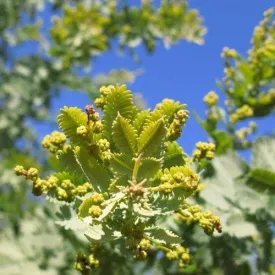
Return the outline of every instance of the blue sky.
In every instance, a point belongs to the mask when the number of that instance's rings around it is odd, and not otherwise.
[[[123,68],[134,70],[141,68],[144,70],[144,74],[138,77],[135,83],[128,86],[132,91],[142,93],[147,103],[148,107],[153,107],[164,98],[171,98],[187,104],[190,111],[197,111],[202,117],[206,109],[201,98],[210,90],[216,90],[216,80],[223,78],[223,69],[222,60],[220,57],[221,50],[225,46],[236,48],[240,53],[245,54],[250,45],[250,39],[254,28],[262,18],[263,11],[275,5],[273,0],[190,0],[190,6],[199,10],[208,31],[205,37],[205,44],[200,46],[183,41],[167,50],[160,43],[153,55],[148,55],[145,50],[141,47],[137,50],[142,61],[136,65],[129,55],[118,56],[115,51],[111,51],[103,55],[94,62],[92,74],[107,72],[115,68]],[[183,132],[183,136],[180,141],[185,150],[190,154],[196,142],[200,140],[207,140],[207,137],[203,131],[192,116]],[[52,109],[52,113],[57,113],[59,108],[65,105],[83,107],[90,102],[89,98],[83,93],[74,93],[63,90],[59,98],[54,99]],[[266,131],[270,125],[262,122],[261,131]],[[45,134],[47,128],[40,126],[40,134]]]

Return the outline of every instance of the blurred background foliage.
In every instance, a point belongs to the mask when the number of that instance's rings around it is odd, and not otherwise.
[[[12,169],[15,163],[23,163],[27,167],[40,167],[46,175],[52,169],[41,149],[31,122],[51,123],[49,112],[53,99],[63,87],[88,93],[92,99],[96,97],[99,86],[107,84],[133,82],[140,72],[114,68],[109,74],[99,74],[83,73],[96,66],[96,60],[105,53],[115,49],[116,53],[125,52],[133,57],[133,62],[138,60],[136,48],[142,45],[150,54],[156,50],[157,41],[161,40],[167,48],[182,39],[202,45],[205,28],[197,11],[189,9],[186,1],[163,1],[159,4],[144,0],[138,7],[131,6],[129,1],[106,1],[102,0],[78,1],[42,0],[36,1],[0,0],[0,195],[0,271],[4,274],[74,274],[73,265],[76,252],[86,249],[80,234],[74,234],[81,229],[68,221],[58,222],[64,227],[55,225],[57,207],[32,197],[29,186],[14,175]],[[194,257],[192,265],[185,270],[179,270],[165,259],[164,255],[151,253],[145,262],[135,263],[133,259],[125,259],[119,251],[108,249],[102,253],[101,266],[94,274],[205,274],[275,274],[274,208],[275,204],[275,139],[271,127],[269,136],[257,136],[257,126],[252,120],[274,115],[275,97],[275,27],[273,13],[271,9],[265,13],[264,18],[255,29],[247,56],[241,56],[236,50],[225,48],[222,54],[224,61],[224,78],[217,83],[220,95],[226,95],[226,102],[219,104],[217,93],[211,92],[205,96],[206,118],[197,120],[217,146],[217,155],[212,164],[206,163],[197,169],[205,169],[201,180],[205,188],[197,195],[197,202],[216,212],[221,217],[223,224],[223,234],[212,239],[204,235],[193,224],[192,218],[177,214],[164,222],[180,234],[191,249]],[[33,43],[35,50],[26,56],[19,53],[26,43]],[[252,161],[248,162],[241,157],[243,151],[252,151]],[[46,8],[52,19],[51,23],[44,19]],[[136,96],[144,108],[143,100]]]

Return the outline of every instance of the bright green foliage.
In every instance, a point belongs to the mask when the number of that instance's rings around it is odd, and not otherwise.
[[[275,27],[273,16],[273,8],[265,12],[263,21],[256,28],[251,42],[252,46],[246,59],[242,57],[233,49],[225,48],[222,55],[225,59],[225,77],[219,86],[226,95],[225,108],[220,108],[218,103],[219,97],[215,92],[211,91],[204,98],[207,108],[205,121],[198,119],[200,124],[204,128],[215,143],[219,157],[215,157],[212,163],[204,166],[206,172],[201,180],[206,188],[197,193],[199,202],[215,211],[222,221],[224,234],[220,237],[207,239],[194,229],[192,225],[196,220],[196,212],[190,216],[181,214],[177,217],[185,223],[191,223],[188,229],[181,223],[181,229],[191,230],[190,239],[196,248],[195,259],[196,265],[195,269],[198,274],[212,274],[216,272],[226,274],[272,274],[274,267],[274,204],[275,200],[274,193],[275,166],[274,139],[272,134],[268,137],[261,137],[254,140],[249,136],[257,131],[257,124],[249,119],[257,118],[257,123],[261,123],[260,118],[266,118],[273,113],[275,103],[273,95],[275,71],[274,63]],[[251,148],[252,162],[244,161],[234,150],[245,149]],[[274,130],[272,118],[270,118],[270,133]],[[244,125],[249,120],[247,127],[237,128],[239,124]],[[252,255],[256,257],[256,260],[248,260]],[[199,208],[190,207],[194,211],[198,212]]]
[[[34,209],[42,202],[29,195],[30,185],[21,178],[15,177],[12,170],[13,163],[18,162],[23,163],[26,169],[18,171],[26,174],[30,172],[28,177],[36,180],[35,170],[28,171],[30,167],[41,167],[37,162],[43,163],[43,170],[39,168],[39,177],[49,173],[49,166],[45,159],[45,155],[39,151],[35,133],[30,126],[30,121],[51,123],[48,112],[54,97],[59,93],[62,88],[85,91],[93,98],[98,95],[99,86],[115,83],[133,82],[140,71],[132,72],[123,69],[119,70],[111,70],[109,74],[79,76],[72,66],[65,68],[59,60],[49,57],[56,44],[46,33],[46,25],[49,17],[62,14],[63,7],[68,5],[73,7],[75,3],[85,5],[90,1],[30,0],[0,0],[0,6],[0,22],[0,91],[1,108],[0,115],[1,126],[0,137],[0,156],[1,160],[0,169],[0,199],[1,203],[0,216],[0,239],[2,247],[6,247],[6,235],[1,233],[6,230],[12,232],[10,236],[18,250],[19,240],[26,237],[30,238],[30,235],[22,237],[21,224],[25,224],[24,219],[27,215],[34,216]],[[58,173],[65,171],[76,171],[76,176],[83,172],[75,157],[79,153],[83,158],[85,153],[72,150],[71,146],[64,146],[64,134],[57,132],[44,138],[43,146],[51,152],[58,155],[58,159],[51,157],[50,163]],[[57,198],[66,198],[66,204],[76,196],[83,196],[91,189],[90,185],[79,185],[75,183],[71,175],[59,181],[56,186],[41,180],[32,191],[38,195],[44,188],[49,191],[47,197],[51,201],[56,202]],[[51,265],[55,268],[45,265],[34,256],[38,254],[37,250],[30,254],[26,252],[23,260],[18,261],[15,268],[3,273],[22,273],[25,271],[31,273],[65,274],[64,269],[60,269],[58,265]],[[86,165],[87,175],[94,180],[101,180],[102,174],[97,160],[92,159]],[[196,14],[187,10],[184,17],[188,22],[179,22],[181,29],[189,26],[193,21],[195,29],[201,30],[200,20]],[[96,1],[98,6],[96,18],[102,17],[107,1]],[[41,258],[48,259],[49,254],[60,253],[60,250],[55,250],[49,247],[41,252]],[[122,37],[125,32],[122,28],[118,19],[112,27],[117,31],[117,37]],[[75,139],[81,138],[87,134],[87,126],[82,126],[76,133]],[[98,145],[108,161],[108,152],[106,143],[98,140]],[[94,126],[93,131],[101,131],[103,126],[101,122]],[[190,37],[194,34],[198,39],[202,39],[202,33],[197,35],[190,32],[187,39],[195,41]],[[81,27],[72,33],[77,37],[83,34]],[[30,41],[33,46],[30,51],[26,50],[26,43]],[[105,174],[103,183],[109,184],[109,175]],[[114,37],[109,35],[107,45],[111,44]],[[100,176],[96,175],[96,179],[90,177],[98,170]],[[89,56],[93,57],[99,53],[104,52],[91,52]],[[72,51],[75,55],[72,59],[77,59],[78,51]],[[168,37],[172,29],[167,25]],[[35,266],[35,262],[41,264],[39,269]],[[31,247],[32,243],[30,240],[21,245],[25,248],[25,243],[29,242]],[[70,188],[69,179],[75,185]],[[33,156],[38,157],[37,161],[33,161]],[[150,31],[143,29],[144,34]],[[43,227],[44,219],[40,219]],[[173,43],[181,37],[175,38]],[[17,144],[20,139],[20,148]],[[131,7],[127,5],[125,9]]]
[[[224,84],[225,91],[229,98],[236,107],[240,108],[246,105],[251,108],[255,116],[262,116],[268,114],[272,109],[275,103],[274,90],[272,89],[272,80],[274,77],[275,66],[274,68],[275,54],[275,26],[272,21],[274,10],[269,8],[264,14],[264,18],[255,29],[251,42],[252,46],[248,53],[249,55],[247,60],[243,59],[235,50],[231,49],[225,48],[222,54],[225,59],[225,73]],[[232,110],[232,115],[236,113]]]
[[[202,126],[215,141],[217,148],[217,153],[220,154],[229,149],[244,149],[249,148],[252,144],[249,136],[255,132],[257,128],[255,123],[252,120],[247,127],[238,128],[238,122],[255,117],[256,118],[263,117],[271,113],[275,106],[275,92],[274,88],[275,66],[275,38],[274,9],[269,9],[264,14],[264,18],[255,29],[251,41],[252,45],[248,52],[248,57],[244,58],[235,49],[224,48],[222,55],[224,59],[225,68],[224,70],[225,76],[222,81],[218,83],[219,86],[226,95],[225,109],[218,107],[218,97],[216,93],[212,91],[207,94],[204,99],[208,109],[206,115],[206,121],[199,120]],[[219,130],[220,124],[225,124],[226,131]]]
[[[54,25],[51,30],[51,34],[54,44],[51,49],[51,55],[62,58],[64,67],[69,67],[72,63],[81,64],[88,64],[91,57],[96,56],[108,50],[111,46],[111,40],[116,38],[119,42],[119,49],[124,50],[128,48],[132,50],[142,43],[146,46],[147,51],[151,52],[155,49],[157,40],[162,39],[167,47],[181,39],[201,44],[203,40],[205,29],[201,24],[202,20],[198,15],[197,11],[188,9],[187,1],[169,1],[163,0],[158,8],[150,1],[142,1],[140,7],[135,7],[130,5],[126,5],[121,1],[107,1],[101,0],[88,5],[80,3],[75,6],[65,6],[63,10],[64,14],[62,18],[53,18]]]
[[[114,122],[112,127],[113,131],[113,138],[116,148],[119,148],[120,152],[133,156],[136,153],[137,149],[137,138],[136,129],[132,126],[128,120],[119,114],[118,115]]]
[[[203,252],[209,255],[213,266],[216,265],[226,271],[230,271],[238,272],[242,269],[244,264],[247,265],[247,274],[253,274],[252,269],[252,264],[247,261],[246,255],[257,254],[257,272],[268,272],[272,262],[272,251],[274,247],[272,240],[272,225],[275,221],[274,210],[274,204],[275,200],[274,191],[274,165],[275,161],[274,148],[274,138],[268,137],[257,139],[252,147],[252,162],[250,166],[235,153],[228,153],[219,157],[215,157],[212,163],[213,167],[213,176],[203,179],[203,183],[207,187],[199,193],[199,198],[205,202],[205,206],[214,210],[219,216],[222,222],[224,235],[214,242],[207,240],[203,240],[201,244],[205,243],[206,251]],[[231,251],[225,260],[223,255],[220,259],[216,253],[217,247],[225,255],[227,251]],[[190,223],[194,222],[194,215],[190,217],[182,215],[178,217]],[[209,270],[209,262],[204,262],[204,267]],[[200,234],[195,233],[193,239],[199,238]],[[234,258],[239,254],[238,261]]]
[[[46,180],[40,179],[37,169],[31,169],[27,171],[21,166],[15,167],[15,174],[24,176],[33,182],[33,195],[47,194],[61,202],[71,203],[73,209],[78,208],[78,218],[89,228],[85,234],[93,246],[107,244],[112,241],[116,241],[120,245],[124,245],[135,254],[135,259],[145,259],[149,249],[161,250],[167,253],[167,258],[173,259],[172,254],[177,255],[181,268],[191,263],[188,250],[181,248],[182,239],[168,230],[158,225],[158,220],[179,211],[181,213],[187,213],[185,200],[197,192],[199,177],[185,161],[186,155],[176,141],[171,142],[169,129],[175,120],[187,119],[185,106],[171,100],[165,100],[156,106],[155,111],[139,112],[134,104],[131,92],[123,85],[104,87],[100,89],[101,108],[103,112],[102,124],[98,114],[92,106],[86,106],[85,112],[73,107],[64,107],[58,117],[59,128],[64,132],[69,144],[64,143],[63,134],[56,132],[46,138],[49,142],[43,141],[44,146],[52,153],[57,154],[58,161],[63,162],[62,155],[66,154],[66,170],[49,176]],[[207,234],[212,234],[216,228],[221,233],[221,227],[219,218],[208,211],[196,219]],[[94,251],[90,256],[77,255],[76,268],[84,273],[90,269],[98,266],[96,254]],[[102,126],[99,131],[96,126],[99,122]],[[59,150],[52,150],[52,145],[56,146]],[[75,164],[79,165],[78,169],[74,170]],[[137,119],[141,119],[142,123],[137,123]],[[146,113],[146,119],[141,118]],[[213,145],[209,144],[213,152]]]
[[[274,163],[275,157],[275,142],[274,138],[262,137],[257,140],[253,145],[252,150],[253,156],[252,161],[251,168],[247,176],[246,183],[255,189],[261,192],[266,191],[271,194],[275,195],[275,161]]]

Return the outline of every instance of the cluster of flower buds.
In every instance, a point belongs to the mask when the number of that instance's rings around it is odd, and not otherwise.
[[[120,5],[118,1],[97,1],[92,5],[85,4],[78,1],[78,5],[64,5],[64,10],[62,18],[54,17],[52,21],[53,27],[50,32],[53,43],[50,53],[56,57],[60,57],[63,61],[63,66],[68,67],[73,63],[80,64],[88,64],[91,58],[109,49],[112,39],[119,40],[119,45],[121,49],[129,48],[134,49],[133,41],[140,40],[144,45],[148,52],[152,52],[155,48],[157,39],[165,40],[165,43],[172,44],[179,40],[183,39],[200,44],[203,43],[203,36],[205,33],[205,29],[202,25],[202,19],[200,18],[197,10],[189,10],[187,2],[183,1],[160,1],[161,5],[155,5],[149,1],[142,1],[138,8],[130,5]],[[143,28],[131,28],[132,24],[138,24]],[[151,31],[154,30],[154,35]]]
[[[239,55],[235,49],[231,49],[227,47],[224,47],[222,51],[221,56],[223,58],[230,58],[234,59],[238,58]]]
[[[160,185],[155,187],[150,188],[151,191],[155,192],[167,193],[171,193],[174,189],[178,188],[183,189],[186,193],[195,192],[198,186],[198,182],[199,178],[197,174],[196,174],[190,169],[186,167],[173,167],[170,169],[166,169],[158,175],[160,175]]]
[[[88,120],[87,127],[91,129],[92,132],[98,134],[96,133],[101,133],[103,129],[103,125],[100,119],[99,113],[95,111],[93,106],[91,105],[87,105],[85,108],[85,109],[87,116]]]
[[[273,23],[271,26],[269,26],[272,20],[272,17],[274,13],[274,8],[271,8],[264,12],[264,18],[260,23],[254,30],[252,41],[253,47],[249,54],[252,59],[257,56],[257,54],[265,53],[264,52],[265,50],[269,50],[274,51],[274,47],[267,46],[267,45],[268,44],[272,45],[272,43],[265,42],[268,41],[267,37],[271,38],[273,36],[269,36],[270,31],[274,31],[275,27]],[[266,49],[265,46],[266,46],[268,47]]]
[[[92,216],[90,217],[96,218],[100,216],[104,207],[102,204],[105,200],[103,194],[95,192],[92,195],[84,201],[79,207],[78,212],[79,216],[83,217],[88,216]]]
[[[269,24],[271,23],[273,14],[274,14],[274,8],[270,8],[264,12],[264,18],[257,27],[255,27],[252,40],[252,43],[255,48],[260,48],[261,46],[265,41],[269,30]],[[271,28],[275,29],[273,28],[275,27],[274,24],[270,27]]]
[[[147,256],[147,252],[150,248],[151,247],[151,243],[150,240],[146,239],[142,239],[137,246],[136,250],[136,254],[135,258],[141,260],[145,259]]]
[[[96,98],[94,102],[96,106],[97,107],[101,109],[103,109],[105,104],[105,98],[114,88],[115,90],[115,86],[114,85],[110,85],[108,86],[102,86],[99,91],[100,93],[100,97]]]
[[[169,249],[166,253],[166,255],[167,259],[171,260],[175,260],[179,259],[179,266],[183,268],[191,264],[191,258],[190,254],[189,249],[185,248],[181,246],[177,246],[177,247],[173,249]]]
[[[209,160],[213,159],[215,150],[215,144],[213,143],[202,142],[198,142],[197,144],[196,142],[196,148],[193,153],[192,155],[194,160],[200,160],[205,158]]]
[[[55,131],[50,134],[51,135],[46,135],[42,141],[42,146],[48,150],[52,153],[56,153],[58,150],[62,150],[63,147],[66,141],[66,137],[64,134],[57,131]]]
[[[82,125],[82,126],[77,127],[76,132],[78,133],[76,134],[83,137],[87,137],[89,132],[87,128],[87,127]]]
[[[42,194],[43,190],[43,183],[45,183],[41,181],[38,174],[38,169],[32,167],[27,170],[25,170],[23,166],[21,166],[17,165],[14,169],[15,174],[18,176],[23,176],[27,179],[31,180],[33,182],[33,186],[32,191],[34,195],[38,196]]]
[[[204,97],[203,100],[207,105],[209,107],[215,106],[217,103],[219,98],[217,94],[213,91],[208,92]]]
[[[246,118],[253,116],[253,112],[254,113],[252,108],[246,104],[241,107],[235,110],[235,112],[230,115],[230,119],[231,123],[235,124],[237,122]]]
[[[189,224],[194,223],[198,223],[207,235],[212,235],[216,229],[220,234],[222,231],[221,223],[219,217],[215,215],[210,211],[206,211],[204,212],[202,211],[200,206],[198,205],[189,206],[189,205],[186,201],[183,209],[178,211],[177,218],[184,221],[185,223]]]
[[[93,133],[97,134],[102,132],[103,128],[103,125],[101,121],[100,122],[100,117],[98,112],[96,112],[93,105],[88,105],[85,107],[85,111],[87,116],[87,123],[86,125],[82,125],[78,127],[77,127],[76,131],[77,135],[84,137],[82,138],[87,138],[89,135],[89,133]]]
[[[99,266],[99,260],[95,258],[93,254],[87,255],[83,254],[85,253],[79,252],[81,253],[78,253],[76,258],[75,265],[75,269],[81,272],[83,273],[81,274],[88,274],[90,269],[98,268]]]
[[[107,161],[110,160],[112,155],[111,154],[110,148],[110,144],[108,140],[106,139],[102,139],[98,140],[96,144],[98,147],[100,151],[101,155],[103,159],[103,160]]]
[[[14,169],[15,174],[19,176],[21,175],[32,181],[33,185],[32,192],[35,196],[39,196],[43,193],[47,193],[51,191],[55,193],[57,199],[61,201],[72,202],[75,198],[76,195],[81,197],[85,195],[92,190],[92,185],[87,182],[81,185],[76,186],[70,179],[66,179],[60,180],[55,176],[50,176],[45,180],[41,179],[38,174],[38,170],[36,168],[32,168],[25,170],[23,166],[16,166]]]
[[[86,105],[85,110],[88,118],[88,122],[89,121],[95,122],[99,120],[99,113],[95,111],[94,107],[92,106],[94,105]]]
[[[186,123],[186,122],[189,117],[189,111],[187,110],[181,109],[183,110],[180,110],[176,113],[172,122],[169,128],[169,136],[170,140],[175,140],[180,137],[180,136],[182,132],[182,128]]]

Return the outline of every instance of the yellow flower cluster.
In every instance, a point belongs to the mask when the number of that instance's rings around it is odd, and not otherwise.
[[[223,80],[223,89],[233,104],[233,107],[238,108],[235,112],[231,114],[230,120],[233,124],[240,120],[250,116],[261,117],[271,113],[275,105],[274,93],[272,90],[266,91],[266,87],[270,86],[270,82],[274,79],[275,73],[275,39],[274,8],[271,8],[264,13],[264,18],[254,30],[253,36],[251,42],[252,46],[248,53],[248,58],[244,58],[233,49],[225,48],[222,53],[222,57],[225,58],[225,70],[224,68],[225,77]],[[229,108],[228,112],[232,112]]]
[[[182,220],[186,223],[189,224],[194,223],[198,223],[203,229],[206,234],[211,235],[213,234],[215,229],[220,233],[222,230],[221,223],[219,217],[215,215],[210,211],[203,212],[200,206],[198,205],[189,206],[187,202],[186,201],[184,206],[182,210],[179,210],[177,215],[176,218]]]
[[[205,158],[210,160],[213,159],[215,150],[215,144],[213,143],[202,142],[198,142],[197,144],[196,142],[196,148],[193,153],[192,156],[194,160],[200,160]]]
[[[76,195],[81,197],[85,195],[93,189],[91,184],[87,182],[81,185],[76,186],[70,179],[66,179],[60,180],[54,176],[49,176],[46,181],[40,178],[39,177],[37,168],[32,168],[25,170],[23,166],[16,166],[14,169],[15,174],[19,176],[22,175],[33,182],[32,192],[35,196],[39,196],[43,193],[47,193],[51,191],[54,192],[58,200],[63,201],[70,202],[74,200]]]
[[[136,254],[135,258],[141,260],[145,259],[147,256],[147,251],[150,249],[151,245],[150,241],[147,239],[142,239],[138,245],[136,250]]]
[[[184,109],[180,110],[176,113],[174,118],[169,128],[169,136],[171,140],[176,140],[180,136],[182,131],[182,127],[186,124],[187,120],[189,117],[189,111]]]
[[[191,264],[191,258],[190,254],[189,249],[185,248],[181,246],[177,246],[176,248],[168,250],[166,253],[166,257],[170,260],[175,260],[179,259],[179,266],[183,268]]]
[[[100,264],[98,259],[95,258],[93,254],[87,255],[81,252],[82,253],[78,253],[76,258],[75,265],[75,269],[83,273],[84,274],[88,274],[87,271],[88,273],[90,269],[98,268]]]
[[[144,44],[148,52],[152,52],[155,48],[157,39],[165,40],[167,46],[174,43],[179,40],[183,39],[200,44],[203,42],[203,36],[206,30],[202,25],[202,20],[199,16],[197,10],[189,10],[186,2],[174,2],[162,1],[158,8],[149,1],[143,1],[139,7],[135,7],[127,4],[125,9],[114,0],[111,1],[97,1],[91,7],[80,2],[74,6],[68,5],[64,5],[64,13],[62,18],[54,17],[51,32],[51,37],[54,43],[50,51],[52,55],[62,59],[64,67],[69,67],[72,63],[81,64],[88,64],[93,57],[98,55],[110,48],[112,39],[119,40],[119,45],[122,49],[129,48],[133,49],[138,45],[137,40]],[[142,28],[136,27],[141,25]]]
[[[115,89],[115,86],[114,85],[111,85],[107,86],[103,86],[99,89],[100,95],[100,97],[96,98],[94,101],[94,103],[98,108],[103,109],[105,104],[105,99],[108,94],[112,92],[111,91]]]
[[[84,201],[79,207],[78,212],[79,216],[83,217],[88,216],[92,216],[90,217],[96,218],[100,216],[104,207],[102,204],[105,200],[103,194],[95,192],[92,195]]]
[[[231,58],[236,59],[239,55],[235,49],[231,49],[227,47],[223,48],[223,50],[221,56],[223,58]]]
[[[254,113],[252,108],[246,104],[241,107],[235,110],[235,112],[230,115],[230,119],[231,123],[235,124],[237,122],[246,118],[253,116],[253,112]]]
[[[52,153],[56,153],[57,151],[62,149],[66,141],[66,137],[64,134],[57,131],[53,131],[50,135],[46,135],[42,141],[42,146],[48,150]]]
[[[105,31],[105,29],[110,22],[110,17],[106,16],[96,7],[94,7],[89,9],[84,5],[80,3],[74,7],[64,5],[64,14],[63,18],[54,18],[53,23],[54,26],[51,30],[51,35],[55,45],[51,50],[51,54],[55,56],[63,56],[63,63],[64,67],[69,67],[74,61],[78,63],[85,62],[85,59],[89,59],[90,55],[96,55],[99,51],[104,51],[109,47],[108,42],[108,37]]]
[[[199,181],[198,175],[193,172],[190,168],[184,167],[173,167],[169,169],[165,169],[164,172],[160,173],[160,185],[158,186],[149,188],[149,190],[153,192],[170,193],[175,189],[179,188],[184,190],[186,193],[195,192],[198,186],[198,179]]]
[[[78,128],[77,126],[76,132],[77,130],[77,135],[84,137],[87,137],[88,133],[88,130],[86,126],[79,126]]]
[[[213,91],[211,91],[205,95],[203,99],[204,102],[210,107],[211,107],[217,104],[219,98],[217,94]]]
[[[104,160],[108,162],[111,159],[112,155],[110,149],[110,144],[108,140],[106,139],[101,139],[99,140],[98,140],[96,144],[98,147],[100,151],[101,155],[103,159]]]

